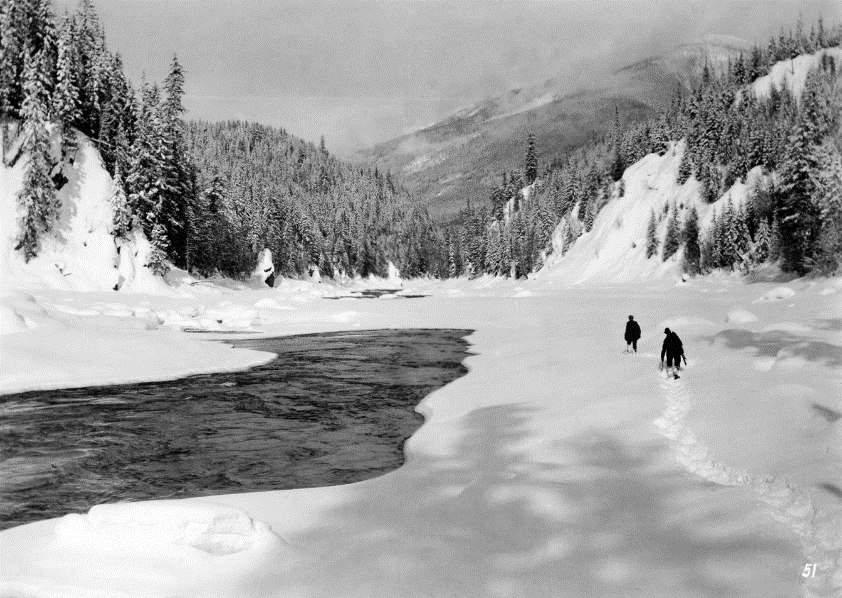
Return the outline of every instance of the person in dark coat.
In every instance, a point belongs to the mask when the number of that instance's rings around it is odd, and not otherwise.
[[[641,336],[641,330],[638,324],[634,319],[632,315],[629,315],[625,330],[624,338],[627,344],[626,354],[632,352],[637,353],[637,342]]]
[[[682,356],[684,356],[683,345],[680,339],[676,333],[671,331],[669,328],[665,328],[665,336],[662,347],[661,356],[661,368],[664,368],[664,357],[666,356],[667,375],[672,374],[675,379],[679,378],[677,372],[680,368]]]

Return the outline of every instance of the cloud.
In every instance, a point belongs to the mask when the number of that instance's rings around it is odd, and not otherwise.
[[[161,80],[174,52],[187,70],[187,101],[192,117],[233,118],[241,116],[273,123],[315,140],[322,131],[339,146],[378,141],[438,117],[470,101],[555,76],[569,77],[571,84],[713,32],[763,40],[781,25],[792,26],[800,11],[809,24],[821,11],[827,21],[842,20],[842,4],[835,0],[803,1],[675,0],[556,0],[414,0],[367,1],[335,0],[277,1],[261,0],[102,0],[98,3],[110,49],[121,52],[129,74],[136,81],[144,70],[150,79]]]

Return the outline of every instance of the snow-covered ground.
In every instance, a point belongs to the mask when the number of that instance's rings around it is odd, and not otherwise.
[[[154,311],[186,309],[257,314],[263,335],[389,327],[453,327],[474,329],[468,375],[427,397],[419,407],[427,422],[406,444],[407,463],[391,475],[347,486],[120,505],[15,528],[0,534],[1,596],[790,596],[833,596],[842,589],[842,525],[840,427],[833,414],[842,411],[841,286],[837,280],[751,285],[725,275],[676,286],[670,281],[599,288],[559,289],[549,282],[491,279],[406,283],[402,292],[431,294],[427,299],[322,300],[312,292],[322,285],[283,282],[278,289],[227,291],[192,299],[141,297]],[[666,381],[656,369],[664,325],[676,330],[683,338],[690,364],[679,381]],[[58,312],[71,329],[86,330],[86,322],[104,322],[102,296],[90,294],[67,297],[76,313]],[[638,356],[623,355],[622,328],[629,312],[641,322],[644,333]],[[137,340],[114,328],[114,354],[132,355]],[[123,375],[122,363],[103,359],[97,377],[115,379]],[[4,358],[17,335],[34,339],[34,331],[2,336]],[[817,563],[816,578],[800,577],[806,563]],[[148,342],[169,343],[185,333],[171,332]],[[38,385],[38,357],[32,357],[31,380]],[[11,375],[4,364],[4,387]]]
[[[80,161],[77,185],[93,185],[65,215],[41,257],[25,265],[15,251],[11,188],[18,171],[3,168],[0,255],[0,392],[154,379],[249,366],[272,357],[210,341],[245,334],[275,335],[375,328],[442,327],[472,329],[468,374],[427,397],[418,407],[426,422],[406,443],[406,465],[380,478],[346,486],[100,506],[87,513],[17,527],[0,533],[0,597],[141,596],[471,597],[476,596],[699,597],[839,596],[842,591],[842,284],[838,279],[748,284],[737,276],[718,275],[681,281],[677,261],[645,260],[642,243],[650,212],[673,202],[683,211],[698,199],[694,180],[677,187],[674,177],[682,147],[678,143],[665,157],[648,156],[626,171],[626,196],[609,204],[565,256],[552,256],[545,270],[527,280],[493,279],[436,281],[356,280],[341,286],[327,282],[281,280],[271,289],[257,275],[251,282],[199,281],[174,270],[165,285],[143,266],[144,239],[137,237],[116,252],[102,207],[108,186],[93,152]],[[680,380],[667,380],[656,370],[665,325],[681,335],[690,363]],[[624,355],[623,328],[632,313],[644,329],[638,356]],[[376,299],[324,300],[370,287],[394,287],[395,293]],[[815,566],[815,576],[801,576],[807,564]],[[423,299],[401,299],[400,294],[427,294]]]

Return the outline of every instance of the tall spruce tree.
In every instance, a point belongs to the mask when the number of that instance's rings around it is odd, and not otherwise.
[[[186,111],[182,101],[184,93],[184,70],[174,55],[170,66],[170,70],[164,82],[163,88],[165,93],[161,106],[161,118],[163,129],[163,141],[167,146],[169,159],[165,164],[165,176],[167,180],[163,211],[167,217],[162,222],[166,229],[167,238],[171,247],[171,255],[179,266],[186,265],[187,245],[190,234],[187,213],[189,209],[190,187],[190,170],[185,133],[185,129],[182,117]],[[312,243],[306,245],[311,248]]]
[[[536,180],[538,173],[538,162],[535,144],[535,134],[530,132],[527,139],[527,148],[525,158],[524,175],[525,183],[528,185],[532,184]]]
[[[689,211],[686,217],[682,234],[683,239],[685,246],[685,250],[683,260],[683,266],[685,271],[693,275],[701,273],[701,256],[700,235],[698,218],[698,214],[695,206],[692,206]]]
[[[783,259],[782,268],[804,275],[808,270],[808,265],[813,253],[820,226],[819,211],[812,198],[816,193],[815,176],[820,167],[817,144],[820,139],[818,131],[817,103],[814,95],[805,89],[800,116],[797,121],[794,132],[790,137],[785,159],[780,172],[781,179],[776,214],[779,223],[781,240],[780,247]]]
[[[647,259],[656,255],[660,244],[657,234],[657,221],[655,213],[653,208],[647,228],[646,241],[646,255]]]
[[[765,219],[762,219],[759,223],[753,246],[753,259],[756,264],[762,264],[767,260],[770,254],[771,234],[770,229]]]
[[[112,233],[115,239],[127,240],[133,227],[133,219],[125,191],[121,174],[118,168],[113,179],[110,201],[113,210]]]
[[[37,255],[40,236],[52,229],[57,217],[59,207],[51,177],[52,166],[50,140],[47,128],[50,102],[47,77],[46,54],[43,48],[33,55],[26,53],[24,67],[24,96],[21,111],[23,122],[23,150],[28,160],[25,170],[23,184],[18,196],[18,203],[23,213],[21,221],[17,248],[23,252],[24,260],[28,261]]]
[[[677,210],[675,206],[673,206],[667,225],[666,233],[664,241],[662,257],[664,262],[671,257],[677,252],[681,245],[681,229],[678,221]]]
[[[62,159],[70,159],[74,156],[76,149],[76,134],[72,127],[78,121],[80,114],[78,103],[78,91],[74,77],[75,67],[72,34],[69,18],[65,15],[57,42],[56,82],[52,98],[52,113],[60,128]]]

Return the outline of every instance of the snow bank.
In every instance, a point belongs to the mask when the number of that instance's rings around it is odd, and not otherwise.
[[[59,520],[56,529],[56,543],[64,548],[76,546],[87,549],[110,544],[128,544],[141,551],[177,551],[187,554],[193,553],[180,547],[191,548],[213,556],[224,556],[248,551],[257,552],[272,550],[283,542],[265,523],[253,520],[241,510],[207,501],[149,501],[139,503],[105,504],[92,507],[87,515],[68,515]]]

